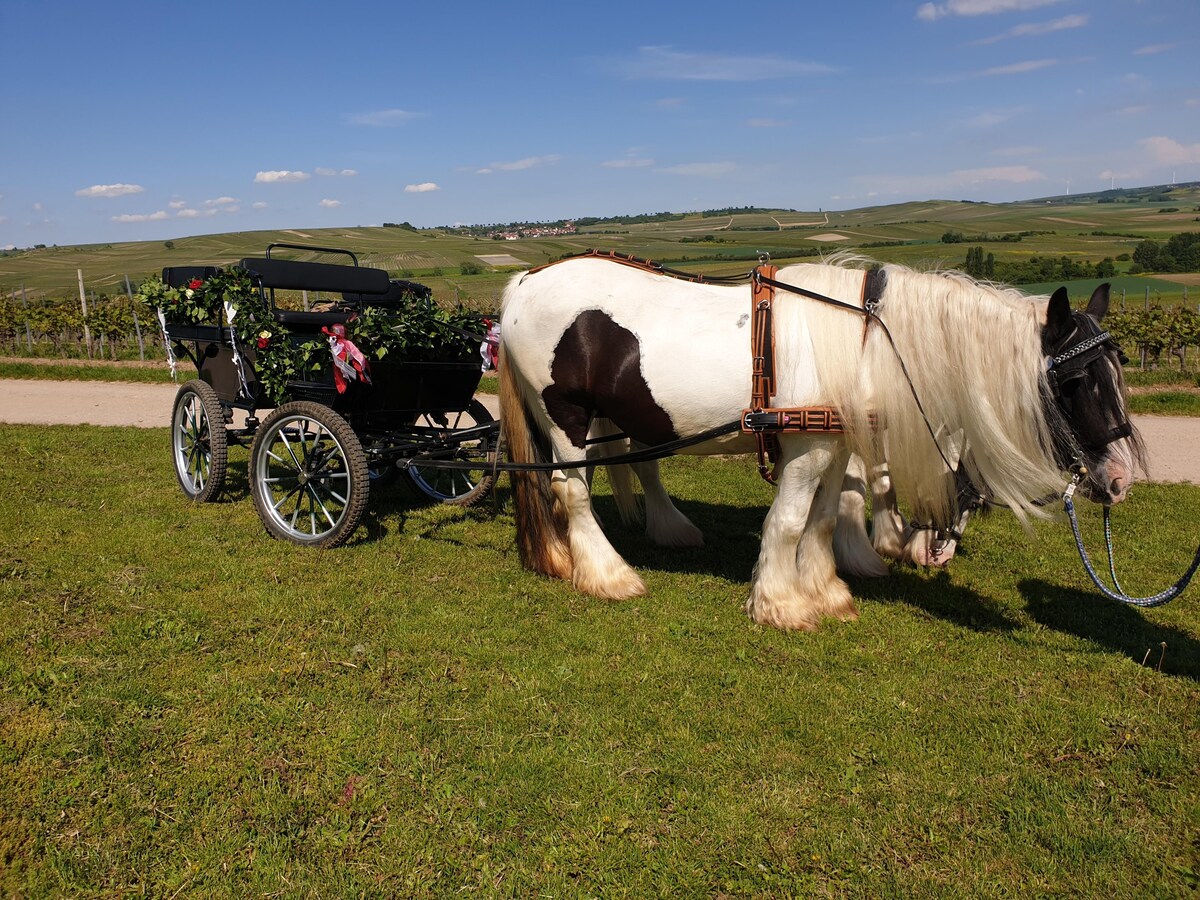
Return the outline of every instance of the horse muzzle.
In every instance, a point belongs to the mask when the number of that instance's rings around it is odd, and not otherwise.
[[[1121,458],[1122,454],[1110,454],[1092,469],[1083,485],[1085,495],[1094,502],[1109,506],[1122,502],[1126,498],[1133,483],[1133,468],[1132,461]]]

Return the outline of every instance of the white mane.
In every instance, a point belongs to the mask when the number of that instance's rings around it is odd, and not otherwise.
[[[813,347],[825,389],[857,432],[851,436],[856,451],[880,460],[883,448],[868,438],[867,413],[879,414],[893,480],[900,494],[938,522],[951,521],[955,488],[914,397],[914,391],[948,454],[947,437],[960,430],[969,451],[963,461],[976,485],[996,500],[1010,506],[1019,518],[1044,514],[1034,501],[1063,486],[1062,474],[1054,459],[1052,426],[1047,423],[1042,402],[1045,366],[1039,339],[1047,300],[977,281],[957,272],[921,273],[900,265],[888,265],[879,314],[896,346],[877,323],[872,323],[862,346],[862,320],[848,312],[805,299],[805,317],[816,316],[822,337]],[[833,265],[797,265],[780,269],[779,278],[856,303],[862,274],[851,268],[867,261],[839,253]]]

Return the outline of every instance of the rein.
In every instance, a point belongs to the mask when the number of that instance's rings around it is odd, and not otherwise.
[[[1077,469],[1063,495],[1064,508],[1069,520],[1077,549],[1087,574],[1100,592],[1110,599],[1129,605],[1144,608],[1150,608],[1162,605],[1174,599],[1187,587],[1200,566],[1200,546],[1198,546],[1192,563],[1183,576],[1167,589],[1146,597],[1134,597],[1127,594],[1121,586],[1116,574],[1110,515],[1111,506],[1105,505],[1103,511],[1104,533],[1110,574],[1115,590],[1108,588],[1099,577],[1085,549],[1073,502],[1073,495],[1084,474]]]

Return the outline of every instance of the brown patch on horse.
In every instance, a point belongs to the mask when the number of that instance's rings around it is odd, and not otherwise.
[[[666,443],[678,438],[668,414],[655,400],[642,372],[640,342],[635,334],[617,323],[603,310],[591,309],[581,313],[562,335],[555,349],[551,369],[552,383],[542,391],[542,397],[551,420],[563,431],[574,446],[583,450],[592,419],[599,417],[608,418],[633,440],[649,445]]]

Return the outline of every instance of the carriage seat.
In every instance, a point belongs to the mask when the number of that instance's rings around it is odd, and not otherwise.
[[[387,272],[381,269],[367,267],[267,258],[243,258],[239,265],[251,273],[264,289],[299,290],[336,294],[350,293],[371,296],[385,295],[391,288]],[[317,334],[321,328],[346,321],[351,312],[338,310],[322,311],[296,311],[277,308],[271,310],[276,321],[304,333]]]
[[[194,279],[206,280],[220,270],[214,266],[176,266],[174,267],[164,267],[162,271],[162,280],[167,287],[176,288],[185,287]]]
[[[415,298],[426,303],[432,303],[432,289],[420,283],[398,279],[391,279],[387,293],[380,295],[371,295],[355,292],[343,292],[342,296],[343,302],[361,308],[368,305],[383,308],[403,306]]]
[[[270,289],[299,290],[337,294],[347,292],[374,295],[385,294],[391,288],[386,270],[366,267],[266,258],[243,258],[239,265],[260,279],[262,287]]]

